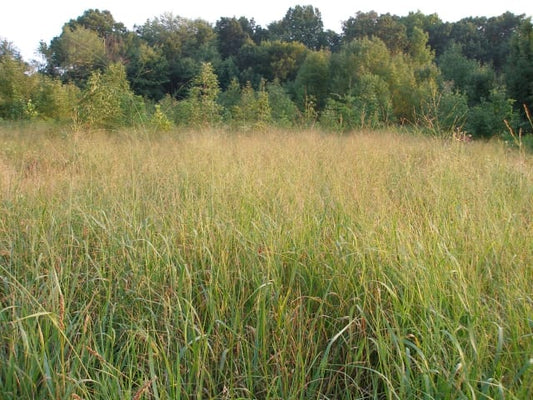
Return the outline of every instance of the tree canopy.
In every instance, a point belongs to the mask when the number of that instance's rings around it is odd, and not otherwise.
[[[231,101],[228,109],[223,105],[233,96],[251,98],[250,90],[270,96],[269,110],[281,110],[276,101],[282,102],[295,115],[282,117],[287,121],[312,121],[351,128],[367,120],[374,126],[391,123],[436,126],[446,126],[450,129],[470,129],[473,135],[501,134],[503,119],[517,127],[527,127],[525,108],[533,108],[533,39],[531,18],[507,12],[497,17],[468,17],[456,22],[443,22],[437,14],[426,15],[418,11],[402,16],[372,11],[355,13],[343,22],[341,33],[325,30],[320,10],[310,5],[289,7],[284,17],[263,28],[247,17],[222,17],[213,24],[201,19],[193,20],[165,13],[129,30],[106,10],[91,9],[65,23],[59,35],[39,48],[45,60],[36,73],[24,62],[13,45],[4,40],[0,48],[0,67],[3,73],[0,83],[0,102],[1,118],[21,118],[30,115],[66,115],[65,111],[53,112],[41,103],[41,111],[32,112],[45,93],[66,97],[78,92],[82,99],[72,102],[81,105],[86,99],[82,94],[107,76],[118,76],[117,64],[122,64],[129,90],[144,101],[148,113],[159,103],[158,113],[168,112],[169,121],[179,121],[180,102],[203,104],[198,97],[198,79],[212,74],[217,90],[213,100],[220,108],[213,108],[222,119],[228,118],[240,100]],[[457,124],[435,124],[434,119],[445,114]],[[451,110],[445,111],[452,104],[457,104],[458,115],[450,117]],[[484,120],[482,127],[473,122]],[[503,102],[512,106],[500,107]],[[63,104],[49,100],[51,104]]]

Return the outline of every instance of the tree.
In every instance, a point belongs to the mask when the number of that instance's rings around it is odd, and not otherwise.
[[[207,62],[213,65],[218,64],[221,59],[217,49],[216,35],[211,25],[202,19],[192,20],[176,16],[171,13],[166,13],[161,16],[148,21],[143,25],[137,28],[137,33],[149,46],[160,49],[168,65],[167,84],[164,85],[164,91],[180,98],[187,98],[190,81],[200,72],[202,63]]]
[[[279,81],[275,80],[275,81],[267,84],[267,89],[271,114],[271,118],[273,123],[281,127],[285,127],[286,128],[295,126],[300,118],[301,114],[297,106],[291,99],[286,90],[280,85]]]
[[[391,74],[391,54],[384,42],[380,39],[375,37],[369,38],[366,37],[361,39],[356,39],[348,43],[344,44],[339,52],[332,55],[330,68],[331,84],[331,92],[337,96],[352,95],[356,87],[361,76],[369,73],[387,78],[387,81]]]
[[[27,64],[23,61],[21,56],[11,43],[4,40],[0,42],[0,118],[10,119],[14,120],[39,118],[48,120],[63,121],[71,121],[75,106],[78,100],[79,90],[71,84],[64,85],[56,79],[37,73]]]
[[[30,67],[23,61],[18,52],[10,42],[3,40],[0,43],[0,118],[9,119],[24,119],[34,115],[32,99],[32,95],[38,84],[37,77],[30,74]]]
[[[433,54],[427,44],[427,35],[418,28],[414,28],[409,53],[396,53],[388,48],[382,40],[376,37],[357,39],[344,45],[339,53],[333,55],[331,63],[331,81],[332,93],[347,104],[358,104],[353,98],[360,101],[364,104],[372,104],[372,109],[388,110],[381,113],[388,122],[393,117],[400,121],[415,123],[422,107],[437,89],[437,81],[438,71],[433,61]],[[381,94],[376,97],[372,96],[372,90],[376,90]],[[389,109],[388,101],[391,101],[392,114]],[[380,103],[377,109],[375,103]]]
[[[348,43],[354,39],[359,38],[365,38],[376,37],[382,40],[390,50],[396,53],[402,52],[406,49],[408,40],[407,41],[406,27],[399,22],[399,18],[388,14],[378,15],[374,10],[367,13],[358,12],[355,17],[350,18],[343,23],[343,38],[345,43]]]
[[[514,124],[516,116],[513,110],[513,100],[507,98],[506,90],[502,87],[498,87],[490,91],[488,99],[482,99],[479,104],[471,108],[466,123],[466,130],[476,136],[483,137],[489,137],[502,134],[507,132],[506,121],[511,124]]]
[[[39,50],[46,60],[43,71],[52,76],[59,77],[66,82],[73,82],[82,88],[92,71],[97,70],[103,71],[108,64],[121,61],[124,55],[123,41],[127,32],[123,24],[116,22],[109,11],[101,11],[97,10],[86,10],[83,15],[64,24],[61,35],[53,38],[49,45],[42,42]]]
[[[220,55],[225,59],[229,57],[238,55],[240,48],[247,42],[251,40],[249,33],[245,31],[240,21],[234,17],[232,18],[222,18],[217,21],[214,30],[217,35],[217,44]]]
[[[290,7],[285,16],[281,21],[273,23],[268,27],[271,32],[272,37],[279,40],[291,42],[295,41],[304,44],[307,48],[317,50],[324,46],[323,25],[321,14],[319,10],[309,5],[305,6],[296,5],[294,8]]]
[[[332,52],[337,52],[339,49],[341,45],[342,40],[341,35],[331,30],[327,30],[322,34],[321,39],[321,44],[323,48],[324,49],[329,50]]]
[[[99,37],[97,33],[81,26],[76,28],[65,25],[61,35],[53,39],[49,47],[42,43],[40,50],[44,55],[47,60],[46,72],[50,75],[55,77],[59,77],[65,82],[72,82],[82,87],[93,71],[98,70],[102,70],[107,66],[109,61],[106,55],[105,44],[104,39]]]
[[[230,56],[224,60],[216,66],[216,73],[218,77],[220,86],[222,90],[226,90],[233,80],[239,78],[241,72],[238,66],[236,57]]]
[[[52,120],[59,122],[67,122],[71,123],[75,116],[76,109],[80,96],[80,89],[73,84],[69,83],[64,84],[60,80],[39,74],[38,85],[32,95],[32,100],[35,106],[35,110],[41,119]]]
[[[374,10],[366,13],[358,11],[355,16],[350,18],[342,23],[343,37],[343,42],[348,43],[356,39],[369,38],[376,35],[378,20],[379,16]]]
[[[8,58],[21,62],[23,61],[19,51],[18,50],[14,45],[14,44],[6,39],[2,39],[0,36],[0,60]]]
[[[237,78],[233,78],[228,86],[225,91],[221,92],[218,97],[218,102],[222,108],[223,118],[225,122],[231,122],[233,117],[233,113],[234,107],[238,106],[240,102],[241,96],[241,87]]]
[[[510,46],[510,53],[508,62],[506,66],[506,80],[510,96],[516,100],[517,104],[520,109],[525,105],[531,110],[533,110],[533,25],[529,18],[522,23],[517,31],[513,36]]]
[[[382,14],[378,19],[376,29],[376,36],[383,40],[390,50],[395,53],[403,52],[408,46],[408,40],[405,26],[399,22],[398,18],[387,13],[388,14]]]
[[[320,122],[321,126],[327,129],[341,132],[355,129],[376,128],[388,124],[392,116],[392,101],[388,83],[387,84],[382,77],[368,73],[359,78],[358,84],[352,94],[339,95],[329,98],[325,108],[321,115]]]
[[[269,67],[269,73],[263,77],[271,81],[278,79],[282,82],[289,80],[294,80],[299,69],[305,59],[307,52],[307,48],[302,44],[298,42],[293,42],[291,43],[275,41],[276,42],[263,42],[260,46],[264,46],[268,57]]]
[[[109,38],[113,35],[120,35],[126,33],[126,29],[124,24],[115,21],[115,20],[111,13],[107,10],[90,9],[87,10],[75,20],[71,20],[66,24],[73,29],[75,29],[80,26],[93,31],[103,38]]]
[[[489,46],[485,34],[487,23],[487,18],[483,17],[468,17],[452,24],[450,35],[450,40],[454,42],[462,45],[465,56],[471,59],[477,60],[481,62],[485,62],[489,61]]]
[[[525,14],[517,15],[507,12],[499,16],[490,18],[489,18],[487,22],[485,34],[488,45],[489,54],[488,55],[489,61],[497,72],[502,72],[505,66],[511,50],[511,44],[513,36],[518,30],[520,26],[525,20]]]
[[[168,62],[159,46],[150,46],[144,41],[138,37],[134,39],[135,43],[129,46],[127,53],[128,62],[126,67],[127,69],[127,75],[133,91],[137,94],[153,100],[158,101],[164,97],[165,93],[165,88],[169,81],[169,66]]]
[[[449,136],[464,131],[465,124],[469,111],[466,95],[453,88],[453,85],[445,81],[439,91],[434,91],[433,95],[423,105],[418,123],[418,126],[422,128],[427,132],[433,135],[440,136]]]
[[[441,55],[448,46],[450,41],[450,33],[452,24],[443,22],[437,14],[426,15],[418,11],[416,12],[411,12],[406,16],[398,18],[400,23],[405,26],[408,40],[410,41],[414,32],[414,29],[417,28],[428,34],[427,42],[429,46],[433,51],[437,57]]]
[[[217,102],[217,98],[220,91],[217,77],[210,63],[202,63],[200,72],[193,80],[189,98],[187,100],[190,112],[188,123],[196,127],[206,127],[218,124],[221,120],[221,107]]]
[[[268,41],[263,41],[259,46],[254,43],[248,43],[242,46],[236,59],[237,68],[241,71],[239,82],[251,82],[253,86],[258,86],[261,79],[264,78],[271,81],[272,74],[270,66],[270,58],[268,52]]]
[[[329,93],[330,69],[330,59],[331,55],[329,51],[324,50],[320,51],[313,51],[309,52],[297,74],[294,86],[295,97],[302,108],[306,98],[310,96],[315,99],[318,109],[321,110],[325,106]]]
[[[133,125],[139,117],[144,118],[145,114],[144,105],[141,99],[135,96],[131,90],[126,77],[125,67],[121,64],[115,63],[106,68],[103,72],[97,70],[92,73],[89,78],[85,89],[82,94],[81,100],[78,106],[78,112],[76,123],[81,126],[88,128],[105,128],[107,129]]]
[[[259,45],[251,44],[247,44],[242,47],[237,60],[239,68],[242,72],[241,81],[251,81],[253,85],[257,87],[262,78],[271,81],[278,79],[281,83],[294,80],[300,67],[305,59],[308,49],[302,44],[298,42],[264,41]]]
[[[73,30],[81,26],[89,30],[97,33],[100,38],[104,39],[106,50],[106,55],[110,62],[119,62],[123,61],[123,40],[128,32],[123,23],[117,22],[109,11],[105,10],[101,11],[97,9],[89,9],[75,20],[71,20],[68,24]]]
[[[241,90],[240,98],[237,104],[231,107],[232,123],[243,130],[260,130],[264,129],[272,122],[271,115],[271,108],[269,99],[269,95],[266,89],[266,82],[262,79],[258,91],[255,91],[249,81]]]
[[[489,66],[485,65],[481,65],[479,61],[468,59],[463,53],[461,45],[453,43],[438,60],[439,65],[444,81],[452,82],[454,89],[466,95],[470,106],[475,106],[483,99],[488,98],[491,90],[496,86],[496,75],[493,69]]]

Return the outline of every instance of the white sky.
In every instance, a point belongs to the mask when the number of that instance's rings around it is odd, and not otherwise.
[[[26,61],[36,57],[36,52],[40,40],[48,42],[54,37],[60,34],[63,24],[79,16],[87,9],[109,10],[117,21],[125,24],[128,29],[132,29],[134,24],[141,25],[147,20],[167,12],[187,18],[201,18],[213,23],[221,17],[253,17],[258,24],[264,27],[273,21],[282,19],[290,6],[311,4],[319,9],[326,28],[341,33],[341,22],[354,15],[358,11],[366,12],[372,10],[381,13],[389,12],[396,15],[406,15],[411,11],[419,10],[425,14],[437,13],[443,21],[456,21],[467,16],[496,16],[508,11],[518,14],[533,15],[533,0],[479,1],[449,0],[434,2],[426,0],[358,0],[353,2],[348,0],[311,0],[295,1],[269,0],[260,2],[248,0],[221,0],[215,1],[193,0],[186,1],[174,0],[151,0],[138,2],[134,0],[2,0],[0,7],[0,37],[11,41],[21,52]]]

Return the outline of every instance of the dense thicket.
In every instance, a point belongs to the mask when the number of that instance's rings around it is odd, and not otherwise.
[[[167,13],[149,20],[130,31],[107,11],[91,10],[65,24],[60,35],[39,47],[44,61],[37,69],[24,62],[10,43],[3,40],[0,50],[0,118],[73,120],[86,126],[114,127],[132,124],[153,125],[157,129],[180,125],[228,124],[247,128],[265,124],[286,126],[319,124],[325,128],[342,131],[362,127],[378,127],[392,124],[413,125],[434,133],[467,132],[473,135],[488,137],[506,132],[505,120],[514,129],[530,129],[526,111],[533,108],[533,29],[530,17],[508,13],[492,18],[466,18],[456,22],[444,22],[435,14],[410,13],[406,16],[358,12],[343,23],[341,34],[324,29],[320,11],[312,6],[296,6],[289,9],[284,17],[264,28],[244,17],[222,17],[214,25],[204,20],[191,20]]]

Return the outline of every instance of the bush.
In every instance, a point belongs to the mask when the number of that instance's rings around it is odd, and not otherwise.
[[[76,108],[80,95],[80,91],[74,84],[62,84],[59,80],[51,79],[41,75],[40,83],[37,92],[34,96],[36,109],[40,117],[48,120],[52,120],[62,122],[72,121],[75,115]]]
[[[102,73],[98,71],[93,72],[89,78],[77,110],[76,120],[76,124],[89,128],[100,128],[109,129],[140,124],[146,121],[146,112],[144,102],[139,96],[135,96],[131,89],[127,80],[124,66],[121,64],[112,64]]]
[[[220,91],[217,77],[210,63],[202,63],[201,71],[194,79],[189,98],[182,103],[187,118],[186,122],[194,127],[205,127],[217,125],[221,122],[221,107],[217,102],[217,98]]]
[[[267,84],[268,97],[271,110],[271,116],[274,124],[280,127],[287,128],[295,126],[301,117],[301,114],[298,108],[287,93],[279,83],[279,81],[275,81],[272,83]]]
[[[157,104],[150,120],[150,124],[152,128],[156,131],[169,131],[172,127],[172,123],[165,113],[161,110],[161,105]]]
[[[335,131],[347,131],[355,129],[370,128],[378,128],[388,124],[392,114],[392,103],[390,94],[387,83],[377,75],[366,74],[361,77],[357,88],[353,90],[353,95],[345,95],[336,99],[331,98],[327,101],[325,109],[321,115],[320,122],[323,128]]]
[[[513,109],[513,100],[507,98],[505,90],[500,87],[492,90],[491,91],[488,99],[483,99],[480,103],[471,109],[468,115],[468,119],[466,125],[466,130],[475,136],[488,138],[489,137],[502,134],[506,132],[507,128],[504,121],[507,121],[513,125],[518,116]]]
[[[417,122],[418,126],[426,132],[436,136],[446,136],[451,135],[455,132],[463,130],[469,110],[468,103],[468,99],[466,95],[457,91],[452,90],[452,85],[447,84],[438,92],[434,92],[430,99],[426,102],[422,108],[421,115]]]
[[[0,118],[15,120],[28,119],[33,113],[28,114],[28,101],[31,105],[31,98],[38,84],[38,82],[35,75],[29,74],[29,67],[19,59],[10,55],[5,54],[0,57]]]
[[[266,128],[272,122],[271,107],[270,108],[269,94],[266,89],[266,84],[264,80],[261,80],[259,91],[255,91],[249,81],[242,89],[239,103],[231,108],[231,121],[235,126],[244,130],[257,129],[261,130]]]
[[[320,117],[320,126],[325,129],[337,132],[343,132],[351,130],[360,125],[360,116],[357,112],[355,106],[355,97],[346,95],[337,99],[329,98],[326,104],[326,106]]]

